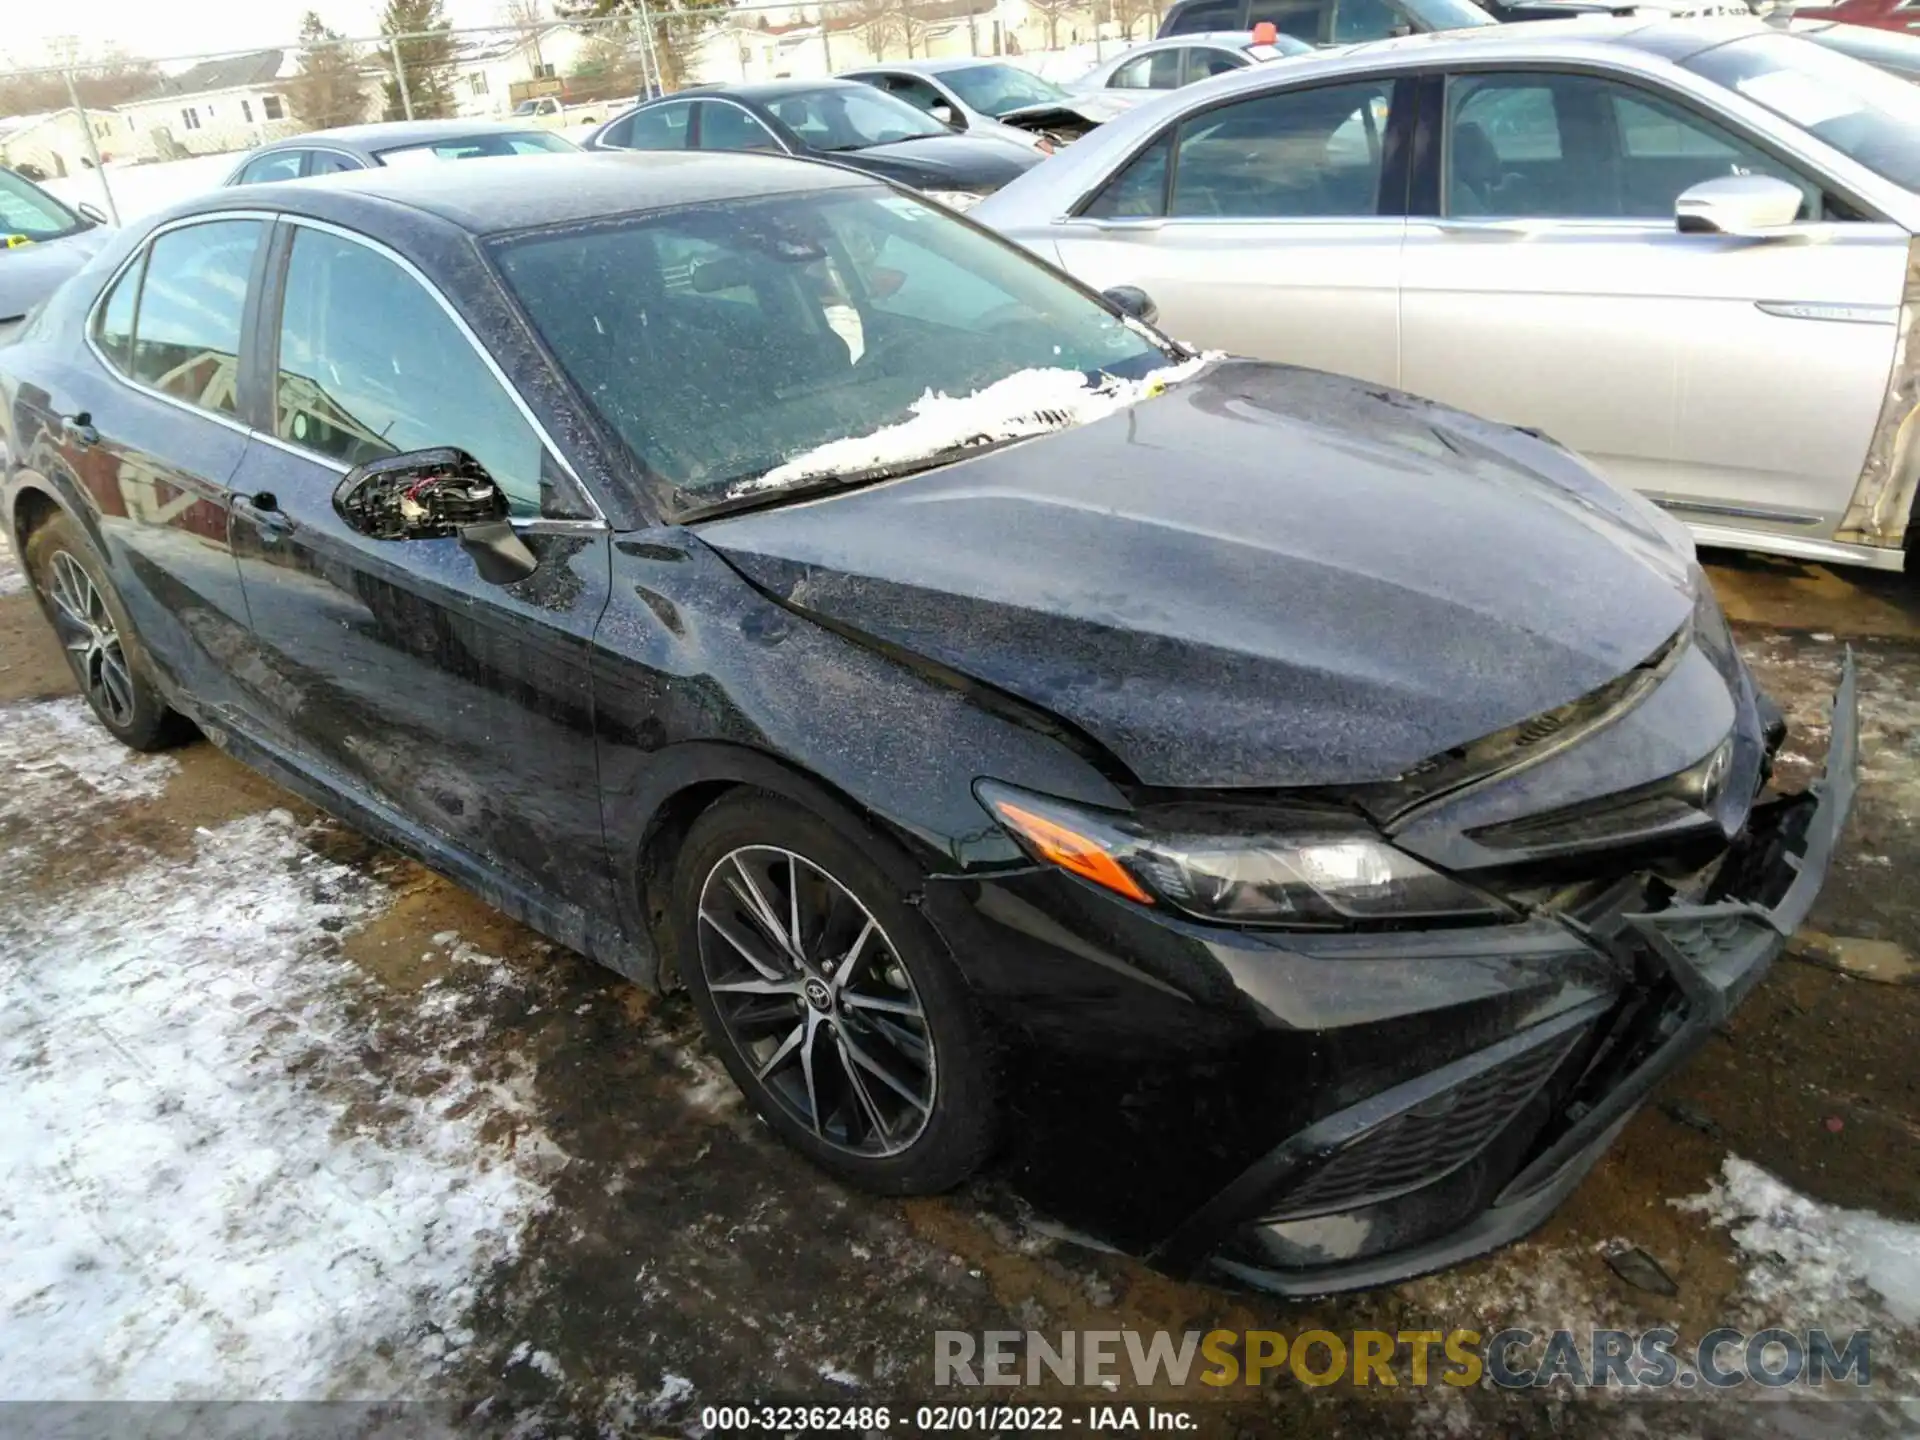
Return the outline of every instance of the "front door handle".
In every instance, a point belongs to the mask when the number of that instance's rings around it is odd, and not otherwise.
[[[236,496],[233,502],[233,513],[243,518],[269,543],[290,532],[295,528],[291,519],[278,506],[277,498],[270,492],[262,491],[250,496]]]
[[[92,422],[90,412],[82,411],[71,415],[60,417],[63,436],[68,443],[78,449],[87,449],[99,443],[101,437],[99,432]]]

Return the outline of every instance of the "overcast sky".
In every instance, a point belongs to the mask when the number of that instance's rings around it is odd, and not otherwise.
[[[0,64],[37,65],[49,62],[47,42],[59,36],[78,36],[82,54],[96,53],[111,43],[134,55],[165,57],[199,52],[266,47],[295,40],[304,11],[317,8],[325,24],[346,34],[374,34],[383,0],[0,0],[7,15],[0,27]],[[446,10],[454,25],[484,25],[500,20],[503,8],[501,0],[446,0]]]

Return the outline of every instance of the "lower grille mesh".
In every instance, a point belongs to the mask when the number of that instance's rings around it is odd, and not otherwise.
[[[1493,1067],[1356,1137],[1288,1192],[1265,1220],[1276,1221],[1360,1207],[1428,1185],[1466,1164],[1498,1135],[1561,1063],[1583,1032],[1562,1036]]]

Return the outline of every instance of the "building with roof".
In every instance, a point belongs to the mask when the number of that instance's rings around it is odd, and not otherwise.
[[[133,130],[124,116],[111,108],[89,109],[83,113],[70,107],[33,115],[0,118],[0,163],[36,181],[63,178],[93,167],[87,132],[91,128],[93,141],[103,161],[125,157],[133,147]]]
[[[563,93],[567,77],[574,71],[587,44],[583,35],[572,27],[556,24],[534,32],[475,37],[457,51],[451,87],[458,115],[465,118],[501,118],[514,108],[516,87],[523,94],[537,82],[551,81],[555,93]]]
[[[120,113],[128,119],[138,152],[145,157],[166,159],[244,149],[303,129],[293,114],[287,85],[298,73],[298,52],[273,49],[205,61],[165,78],[150,91],[120,106]]]

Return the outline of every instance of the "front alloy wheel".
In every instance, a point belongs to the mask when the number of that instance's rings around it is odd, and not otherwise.
[[[793,1119],[829,1145],[856,1157],[900,1154],[919,1138],[934,1108],[938,1082],[937,1057],[919,994],[880,925],[847,887],[810,860],[774,846],[747,846],[729,852],[709,872],[699,901],[700,959],[704,981],[729,1040],[752,1065],[754,1076]]]
[[[742,788],[719,800],[692,825],[680,852],[669,911],[679,970],[714,1048],[755,1109],[785,1141],[851,1184],[886,1194],[928,1193],[952,1187],[975,1171],[990,1151],[999,1118],[993,1065],[967,987],[946,948],[908,897],[921,876],[906,854],[850,816],[836,823],[786,798]]]

